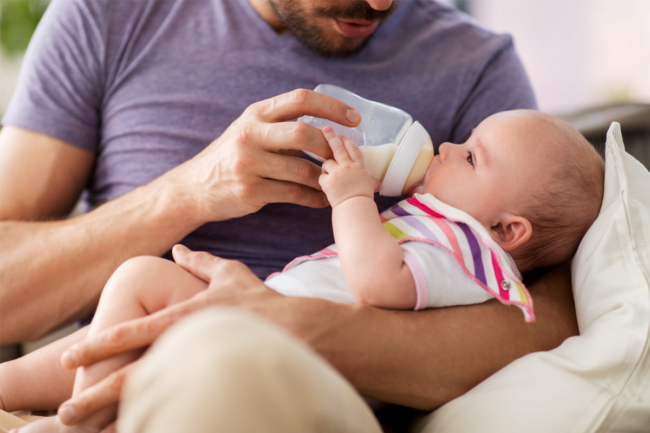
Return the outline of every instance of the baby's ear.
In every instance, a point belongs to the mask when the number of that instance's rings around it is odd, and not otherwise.
[[[492,237],[501,247],[506,252],[513,250],[525,243],[532,237],[532,225],[526,218],[512,214],[505,214],[498,223],[490,228],[490,233]]]

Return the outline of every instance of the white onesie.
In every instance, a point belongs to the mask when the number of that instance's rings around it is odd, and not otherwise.
[[[400,244],[403,250],[407,265],[413,274],[416,266],[426,284],[427,298],[426,307],[437,307],[480,303],[494,297],[464,273],[457,261],[449,254],[438,247],[424,242],[413,241]],[[334,256],[313,260],[307,260],[280,273],[275,274],[266,280],[265,284],[283,295],[290,296],[320,298],[339,303],[356,303],[343,274],[338,256]],[[335,250],[334,245],[329,248]]]

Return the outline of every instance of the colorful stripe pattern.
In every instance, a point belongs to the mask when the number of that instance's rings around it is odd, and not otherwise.
[[[533,302],[529,293],[521,281],[521,277],[509,255],[499,247],[481,224],[469,215],[438,200],[430,194],[417,195],[399,203],[380,215],[385,230],[400,243],[408,241],[421,241],[439,246],[453,256],[466,274],[501,302],[507,305],[515,305],[522,309],[527,322],[534,322]]]
[[[497,245],[481,224],[469,215],[438,200],[430,194],[421,195],[415,194],[412,198],[402,201],[380,214],[384,229],[400,243],[411,241],[425,242],[438,246],[453,256],[466,274],[503,304],[517,306],[523,311],[526,322],[535,321],[532,298],[521,280],[521,276],[509,255]],[[284,271],[305,261],[337,256],[336,244],[309,256],[298,257],[285,267]]]

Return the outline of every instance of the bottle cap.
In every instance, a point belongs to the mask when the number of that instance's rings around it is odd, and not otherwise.
[[[388,168],[382,183],[382,188],[379,195],[386,196],[398,196],[402,195],[403,188],[411,170],[420,152],[426,143],[431,140],[430,136],[421,124],[417,121],[412,124],[401,143],[399,144],[396,152]]]

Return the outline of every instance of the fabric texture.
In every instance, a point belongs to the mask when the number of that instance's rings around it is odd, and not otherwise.
[[[19,83],[2,123],[41,132],[97,154],[96,166],[84,195],[84,211],[133,190],[196,155],[221,134],[250,104],[298,88],[314,89],[320,83],[335,84],[366,98],[406,110],[427,129],[434,143],[464,141],[479,122],[497,111],[536,107],[532,91],[509,36],[491,34],[454,9],[428,0],[402,1],[394,14],[377,31],[361,54],[347,59],[323,59],[303,47],[291,33],[277,35],[246,0],[53,0],[40,23],[25,56]],[[329,209],[312,209],[286,204],[271,204],[254,214],[233,220],[204,225],[181,242],[190,248],[245,262],[261,278],[281,269],[292,259],[333,243]],[[400,199],[377,197],[378,207],[383,210]]]
[[[25,420],[24,417],[18,416],[14,413],[10,413],[0,410],[0,433],[8,433],[10,430],[22,427],[28,424],[30,420]]]
[[[422,297],[427,303],[420,308],[430,307],[475,304],[483,302],[493,297],[465,274],[453,256],[439,247],[423,242],[407,242],[401,244],[405,262],[410,269],[416,282],[416,289],[424,293]],[[302,257],[288,265],[283,272],[273,274],[264,282],[267,286],[286,296],[313,297],[340,303],[351,304],[356,302],[346,281],[336,250],[336,244],[311,256]]]
[[[489,431],[510,432],[570,432],[575,433],[616,432],[647,432],[650,427],[650,202],[650,172],[625,151],[619,123],[613,123],[607,134],[604,199],[599,216],[583,239],[572,262],[572,282],[580,336],[570,338],[551,352],[533,353],[515,361],[480,384],[465,395],[445,405],[428,418],[421,432],[451,433],[459,432],[468,433]],[[495,415],[505,410],[508,416]]]
[[[522,281],[522,277],[510,255],[501,249],[480,223],[463,211],[443,203],[430,194],[416,194],[411,198],[402,201],[380,215],[385,230],[401,243],[416,241],[428,243],[439,247],[451,255],[456,260],[463,272],[481,287],[504,304],[517,306],[522,309],[527,322],[534,321],[533,305],[531,297]],[[437,306],[426,300],[419,300],[418,304],[425,306]],[[435,285],[431,298],[435,300]]]

